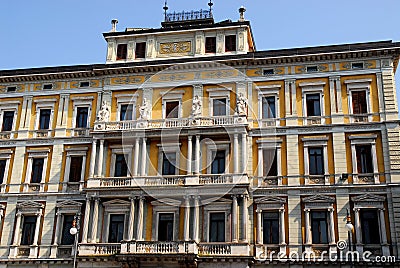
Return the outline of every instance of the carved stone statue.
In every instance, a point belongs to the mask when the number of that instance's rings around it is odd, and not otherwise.
[[[98,113],[98,121],[103,122],[109,122],[110,118],[110,109],[108,103],[105,101],[103,101],[102,104],[100,111]]]
[[[198,95],[196,95],[193,100],[192,104],[192,108],[191,115],[192,117],[196,117],[201,116],[202,101],[200,99]]]
[[[139,115],[140,113],[139,119],[142,120],[149,120],[150,114],[149,104],[146,98],[143,98],[143,100],[142,104],[139,109]]]
[[[236,115],[247,115],[247,100],[243,93],[239,93],[236,103]]]

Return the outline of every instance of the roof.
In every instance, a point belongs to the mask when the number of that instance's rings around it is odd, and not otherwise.
[[[146,68],[150,68],[150,71],[158,71],[158,68],[163,69],[173,64],[201,62],[211,62],[216,61],[231,65],[260,64],[281,64],[296,62],[296,63],[332,59],[345,59],[384,56],[389,56],[394,57],[396,69],[400,54],[400,42],[393,42],[388,40],[384,41],[346,44],[310,47],[269,50],[252,52],[245,54],[202,57],[182,58],[167,59],[136,62],[105,64],[78,65],[36,68],[7,70],[0,70],[0,82],[14,82],[50,79],[49,76],[60,79],[76,77],[94,77],[99,75],[120,73],[139,72]]]

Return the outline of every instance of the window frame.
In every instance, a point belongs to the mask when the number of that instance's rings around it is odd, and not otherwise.
[[[67,191],[67,189],[65,186],[73,182],[69,181],[71,165],[71,157],[82,157],[82,164],[81,175],[79,183],[82,184],[84,181],[86,171],[86,167],[87,157],[88,147],[72,147],[70,148],[66,148],[66,163],[64,173],[64,182],[66,182],[66,185],[64,183],[63,187],[63,191]]]
[[[10,137],[11,139],[14,138],[14,133],[17,129],[16,120],[17,122],[18,116],[18,110],[19,106],[21,103],[21,101],[2,101],[0,104],[0,119],[1,125],[2,127],[3,123],[4,112],[9,111],[13,111],[14,113],[13,123],[11,132]],[[7,130],[6,133],[8,132]]]
[[[128,145],[120,146],[122,145],[119,145],[115,146],[110,146],[111,152],[110,177],[115,177],[115,172],[116,158],[117,154],[120,154],[127,155],[126,163],[128,170],[127,168],[127,173],[126,177],[130,177],[132,176],[131,171],[132,173],[132,155],[133,145]]]
[[[217,37],[215,36],[205,36],[205,53],[208,54],[216,54],[217,52]],[[207,45],[207,40],[214,40],[214,46],[215,46],[213,50],[207,50],[208,46],[207,48],[208,43]]]
[[[174,120],[179,119],[183,117],[182,113],[183,113],[182,105],[183,101],[183,95],[185,94],[185,90],[173,90],[169,91],[164,91],[159,93],[162,97],[162,119],[167,120]],[[172,102],[174,101],[178,102],[178,117],[176,118],[167,118],[166,110],[167,102]]]
[[[117,116],[115,121],[120,121],[121,116],[122,105],[132,105],[132,121],[137,119],[137,103],[138,93],[133,93],[135,94],[118,94],[114,97],[116,97],[117,105]],[[126,121],[128,120],[123,120]]]
[[[57,99],[53,98],[55,99],[38,99],[34,100],[36,112],[35,125],[34,130],[35,128],[35,137],[36,137],[40,136],[39,132],[47,132],[46,136],[50,136],[54,127],[55,118],[54,113],[55,105],[57,101]],[[42,109],[50,109],[50,114],[49,129],[40,129],[40,114]]]
[[[259,87],[258,100],[258,118],[260,119],[262,127],[266,127],[270,125],[268,121],[276,121],[272,123],[275,127],[280,125],[280,119],[279,121],[280,115],[279,93],[281,89],[281,85],[275,84],[277,85],[271,85]],[[264,118],[263,115],[263,99],[267,97],[274,97],[275,99],[275,117],[273,118]],[[267,121],[265,125],[264,126],[264,121]]]
[[[116,61],[125,61],[127,60],[128,52],[128,44],[126,43],[118,43],[116,47]],[[121,51],[123,52],[120,52],[120,48],[125,48]],[[122,55],[118,55],[121,53],[122,53]]]
[[[0,192],[3,193],[6,191],[6,186],[9,182],[11,169],[10,171],[10,163],[13,153],[13,151],[9,149],[2,149],[4,150],[0,150],[0,160],[4,160],[6,161],[3,179],[1,184],[0,185]]]
[[[135,59],[146,59],[147,49],[147,42],[145,41],[141,41],[143,42],[136,42],[135,45]],[[137,52],[138,44],[144,44],[144,53],[143,57],[139,57],[137,56]]]
[[[79,97],[81,96],[72,98],[73,104],[73,115],[71,119],[72,121],[71,127],[72,125],[73,134],[75,137],[75,131],[86,129],[90,129],[91,128],[90,124],[92,115],[92,107],[94,98],[93,96]],[[77,111],[78,107],[87,107],[88,109],[87,124],[87,128],[77,128],[76,124],[77,118]]]
[[[204,217],[203,221],[204,225],[203,230],[203,237],[205,237],[206,242],[210,242],[210,233],[211,229],[210,222],[210,214],[213,213],[224,213],[225,215],[225,241],[221,243],[226,243],[231,241],[231,235],[232,231],[230,227],[231,227],[231,216],[232,204],[232,200],[224,199],[220,199],[220,200],[209,204],[205,206],[204,207]]]
[[[357,116],[363,115],[367,116],[369,122],[373,121],[372,120],[372,113],[371,109],[372,105],[371,95],[370,97],[371,91],[371,87],[372,79],[360,79],[356,80],[345,80],[344,83],[346,86],[347,95],[348,103],[348,114],[352,123],[358,122],[357,117]],[[356,114],[356,116],[352,116],[354,115],[353,108],[353,101],[352,92],[355,91],[364,91],[362,90],[366,91],[366,98],[367,114],[360,114]],[[384,104],[379,103],[379,107],[380,106]]]
[[[231,147],[230,149],[231,145],[230,141],[213,141],[209,142],[206,142],[207,158],[207,174],[211,174],[211,164],[213,161],[214,155],[216,151],[220,151],[225,150],[225,172],[221,174],[214,174],[216,175],[220,175],[230,173],[230,165],[229,158]]]
[[[173,240],[171,241],[177,241],[179,236],[179,215],[180,211],[179,210],[180,202],[171,200],[170,201],[174,204],[168,205],[165,203],[158,201],[152,201],[151,204],[153,207],[152,231],[152,241],[159,241],[158,237],[159,223],[159,214],[162,213],[170,213],[174,214],[173,231]]]
[[[208,88],[207,91],[209,95],[209,115],[210,117],[214,117],[213,104],[214,99],[220,99],[225,98],[226,100],[226,113],[225,117],[230,116],[231,112],[230,110],[231,105],[230,100],[230,93],[232,89],[233,88]]]
[[[236,33],[234,34],[226,34],[224,37],[224,52],[231,52],[229,53],[237,52],[238,46],[237,34]],[[231,44],[228,44],[227,41],[228,38],[231,38]],[[227,46],[231,46],[232,44],[232,47],[231,48]]]
[[[258,178],[268,178],[268,176],[264,176],[264,154],[263,156],[264,150],[275,150],[276,154],[277,170],[277,184],[278,186],[282,185],[282,149],[281,151],[282,144],[282,140],[280,139],[259,139],[256,141],[258,148],[258,164],[257,173]],[[259,179],[258,184],[260,188],[263,184],[263,180]]]
[[[314,182],[312,176],[315,176],[310,174],[309,155],[309,148],[316,147],[323,147],[323,155],[324,175],[315,175],[318,180],[319,176],[324,177],[323,184],[330,185],[329,174],[329,164],[328,151],[327,147],[328,145],[329,137],[325,136],[316,136],[314,137],[305,137],[301,139],[303,143],[304,165],[304,169],[305,183],[306,185],[313,184],[322,184]]]
[[[366,174],[358,173],[357,158],[356,145],[367,145],[371,146],[371,153],[373,169],[373,183],[371,180],[370,183],[379,184],[379,173],[377,157],[377,152],[376,143],[377,135],[351,135],[347,138],[349,138],[351,147],[352,157],[352,165],[353,179],[353,183],[360,184],[365,183],[362,176],[358,176]]]
[[[48,158],[50,151],[50,149],[33,149],[31,150],[27,150],[28,163],[25,175],[24,183],[24,192],[29,192],[29,187],[31,184],[35,185],[39,184],[40,188],[39,191],[43,191],[44,190],[44,186],[47,182],[47,176],[48,162]],[[40,183],[31,183],[32,174],[33,168],[33,159],[36,158],[44,158],[43,167],[41,181]]]
[[[128,232],[129,218],[131,202],[119,199],[114,199],[103,203],[104,211],[104,222],[102,228],[103,232],[101,232],[101,237],[99,237],[100,242],[101,241],[108,241],[109,233],[110,216],[113,214],[123,214],[125,215],[124,220],[124,227],[123,240],[127,239]],[[98,243],[97,237],[95,243]]]
[[[325,109],[324,104],[325,106],[324,95],[324,89],[326,85],[326,82],[322,81],[318,81],[316,82],[304,82],[299,84],[300,89],[301,87],[302,95],[302,108],[303,124],[306,125],[310,125],[319,124],[323,125],[325,122]],[[308,116],[307,113],[307,95],[311,95],[309,94],[319,94],[320,102],[320,111],[321,115],[319,116]]]
[[[180,149],[181,143],[170,143],[166,142],[162,144],[157,144],[158,148],[158,176],[164,176],[163,173],[163,157],[164,153],[167,154],[171,154],[175,153],[176,164],[175,169],[175,174],[173,175],[179,175],[180,157]]]

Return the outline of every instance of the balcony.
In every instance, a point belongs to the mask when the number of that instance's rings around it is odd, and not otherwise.
[[[113,177],[91,178],[87,181],[87,188],[120,188],[124,187],[163,186],[176,186],[211,185],[215,185],[222,184],[220,185],[233,184],[247,183],[249,182],[247,174],[223,174],[219,175],[215,174],[206,175],[200,174],[202,175],[186,175],[164,176],[149,176],[127,177]]]
[[[278,118],[272,118],[270,119],[264,119],[258,120],[258,124],[259,128],[275,127],[280,125],[280,119]]]
[[[320,125],[324,123],[324,122],[323,118],[325,117],[319,116],[309,116],[311,117],[306,117],[305,120],[305,125]]]
[[[81,256],[108,256],[118,254],[121,252],[121,244],[119,243],[96,243],[92,244],[79,244],[78,251],[78,255]]]
[[[365,123],[369,122],[369,114],[352,114],[351,116],[350,114],[351,122],[356,123]]]
[[[76,137],[86,137],[90,135],[90,129],[88,128],[74,128],[69,130],[71,134],[71,136]]]
[[[198,246],[198,252],[199,256],[203,257],[214,256],[250,256],[250,246],[246,243],[241,244],[239,243],[200,243]]]
[[[53,130],[45,129],[42,129],[38,130],[30,131],[30,132],[34,138],[45,138],[52,137],[53,133]]]
[[[130,241],[126,242],[123,242],[121,246],[121,254],[197,254],[197,248],[195,242],[182,242],[184,241],[179,242],[171,241],[167,242],[155,241]]]
[[[8,131],[3,131],[5,132],[0,132],[0,140],[7,140],[15,138],[15,136],[16,132]]]
[[[121,121],[107,122],[96,122],[94,130],[97,131],[122,131],[140,129],[152,129],[175,128],[204,127],[223,126],[227,126],[239,124],[247,124],[247,120],[245,116],[217,116],[213,117],[207,117],[185,118],[174,118],[164,119],[144,120]]]
[[[329,185],[330,183],[330,175],[306,175],[305,178],[305,184],[308,185]]]
[[[271,187],[278,186],[282,185],[282,176],[268,176],[266,177],[258,177],[258,187]]]
[[[358,184],[379,184],[379,174],[377,173],[367,173],[361,174],[361,173],[359,174],[353,174],[353,183]]]

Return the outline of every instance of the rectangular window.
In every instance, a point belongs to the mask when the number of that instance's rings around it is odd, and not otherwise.
[[[50,121],[51,113],[51,109],[40,109],[39,122],[39,129],[42,130],[46,130],[50,128]]]
[[[307,116],[321,116],[320,98],[320,94],[307,94],[306,97],[306,104]]]
[[[74,215],[63,215],[62,235],[61,240],[61,245],[73,245],[74,241],[74,236],[70,234],[70,229],[71,229],[74,218]]]
[[[308,73],[313,72],[318,72],[318,67],[316,66],[307,66],[306,69],[307,74]]]
[[[227,99],[225,98],[221,98],[219,99],[213,99],[213,116],[224,116],[228,113],[226,111],[227,109]]]
[[[219,150],[215,152],[214,158],[211,165],[211,173],[214,174],[223,174],[225,171],[225,150]]]
[[[0,184],[2,184],[6,181],[5,178],[6,180],[5,175],[6,175],[5,172],[7,160],[3,159],[1,160],[0,161]]]
[[[275,73],[274,69],[263,69],[263,75],[265,76],[274,75]]]
[[[324,164],[323,153],[323,149],[319,147],[311,147],[308,149],[309,155],[309,174],[312,175],[324,175]]]
[[[266,149],[268,150],[263,150],[263,175],[266,176],[276,176],[278,175],[277,164],[277,153],[275,149]]]
[[[275,101],[275,97],[271,96],[269,97],[263,97],[262,100],[262,117],[263,119],[267,119],[276,118],[276,110]]]
[[[124,154],[118,154],[116,155],[115,166],[115,171],[114,176],[117,177],[126,177],[128,173],[128,167],[125,159],[126,159],[127,156]]]
[[[127,57],[127,44],[119,44],[117,47],[117,55],[116,59],[119,60],[125,60]]]
[[[360,212],[361,225],[362,239],[363,243],[367,245],[372,244],[380,244],[380,231],[379,233],[380,227],[379,229],[378,215],[376,210],[366,209],[361,209]]]
[[[4,111],[3,115],[2,130],[3,131],[12,131],[13,122],[14,116],[14,111]]]
[[[172,213],[160,213],[159,215],[158,228],[158,241],[173,241],[173,237],[174,219],[174,214]]]
[[[365,90],[361,91],[353,91],[351,92],[352,96],[352,102],[353,114],[364,114],[368,113],[367,109],[367,105],[366,92]]]
[[[90,82],[86,81],[82,81],[84,82],[80,82],[79,87],[89,87],[90,86]]]
[[[124,230],[124,225],[125,215],[123,214],[112,214],[111,216],[110,214],[109,234],[108,239],[108,243],[119,243],[123,240]]]
[[[88,112],[89,108],[87,107],[77,107],[76,125],[76,128],[87,128],[88,120]]]
[[[16,92],[17,88],[16,86],[9,86],[8,88],[7,86],[6,92],[8,93],[12,92]]]
[[[357,172],[361,174],[372,173],[373,173],[373,164],[371,150],[371,145],[355,145],[356,149],[357,167]]]
[[[227,35],[229,36],[225,36],[225,52],[229,52],[236,51],[236,35]]]
[[[53,89],[53,84],[44,84],[43,86],[43,90],[49,90]]]
[[[357,62],[359,63],[352,63],[351,66],[352,69],[363,69],[364,68],[364,64],[361,62]]]
[[[32,168],[31,179],[31,183],[40,183],[42,179],[44,163],[44,158],[34,158],[32,162]]]
[[[209,238],[209,242],[225,242],[225,213],[221,212],[217,212],[219,213],[210,213],[210,221]]]
[[[137,59],[141,58],[145,58],[146,54],[146,42],[138,42],[140,43],[136,43],[136,47],[135,51],[136,57]]]
[[[327,216],[327,212],[325,211],[311,211],[311,223],[312,239],[312,243],[315,244],[327,244],[328,242],[328,231]]]
[[[205,50],[206,53],[216,53],[216,37],[206,37]]]
[[[278,244],[279,242],[279,213],[277,212],[264,212],[263,215],[263,244]]]
[[[21,240],[21,245],[32,245],[33,243],[34,235],[36,224],[37,217],[35,216],[24,216],[23,220],[23,224]],[[17,232],[19,232],[19,230],[14,230]]]
[[[83,157],[81,156],[75,156],[70,158],[70,169],[69,178],[69,182],[79,182],[81,179],[82,165],[83,161]]]
[[[132,120],[133,110],[133,105],[131,104],[122,104],[121,106],[120,117],[120,121],[131,120]]]
[[[166,118],[178,118],[179,116],[179,101],[170,101],[166,102]]]
[[[162,169],[162,175],[175,175],[176,173],[176,153],[167,153],[163,152]]]

